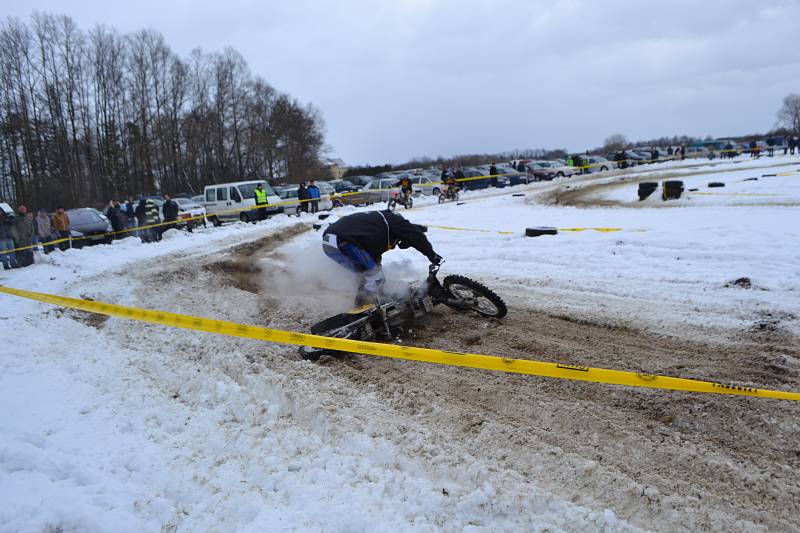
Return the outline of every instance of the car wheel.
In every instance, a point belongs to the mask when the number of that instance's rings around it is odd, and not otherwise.
[[[558,173],[557,171],[556,177],[563,178],[565,176],[563,172],[559,171]]]
[[[241,214],[240,212],[240,221],[244,222],[248,222],[250,221],[249,216],[246,212],[242,212]]]
[[[440,192],[441,192],[439,188],[437,187],[432,190],[432,195],[435,196],[439,196]]]
[[[608,167],[604,166],[602,166],[600,170],[603,171],[608,171]]]

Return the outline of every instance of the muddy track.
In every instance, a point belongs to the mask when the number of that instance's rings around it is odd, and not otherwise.
[[[229,375],[257,374],[266,367],[308,387],[320,387],[320,398],[330,396],[346,403],[361,395],[378,398],[378,409],[403,415],[394,431],[399,445],[408,431],[428,437],[414,452],[434,463],[458,461],[459,450],[481,458],[501,472],[510,471],[576,503],[609,507],[636,526],[661,530],[756,529],[792,530],[800,528],[800,410],[795,403],[638,389],[487,372],[361,356],[324,360],[318,365],[298,364],[295,347],[254,345],[216,337],[197,354],[184,356],[205,365],[216,365]],[[510,315],[499,322],[439,309],[409,331],[405,343],[437,348],[665,374],[800,390],[800,340],[781,329],[780,320],[729,334],[730,343],[701,343],[595,321],[554,315],[526,307],[525,296],[509,297]],[[279,245],[308,228],[296,226],[220,255],[215,255],[144,275],[147,282],[159,282],[141,291],[142,299],[182,294],[169,302],[177,310],[213,316],[235,304],[244,321],[292,330],[305,329],[321,317],[313,293],[285,299],[270,292],[260,260],[281,260]],[[210,302],[191,296],[210,282],[228,287],[218,297],[232,300]],[[230,353],[233,345],[246,369],[234,362],[217,363],[220,353]],[[365,411],[366,424],[389,416],[380,411]],[[335,412],[336,404],[324,407]]]

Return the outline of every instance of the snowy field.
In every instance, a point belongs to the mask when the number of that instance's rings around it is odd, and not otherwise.
[[[788,530],[800,528],[800,409],[788,403],[626,389],[360,357],[317,365],[298,360],[293,348],[96,317],[0,294],[3,349],[0,360],[0,531],[438,531]],[[798,243],[800,175],[760,177],[798,169],[800,158],[776,158],[692,167],[671,162],[626,172],[466,193],[462,205],[425,199],[403,214],[415,222],[461,229],[429,229],[429,239],[446,261],[443,271],[478,278],[504,297],[511,311],[502,325],[441,311],[403,343],[739,383],[800,391],[800,247]],[[142,245],[135,239],[38,257],[34,267],[1,273],[0,285],[297,330],[348,306],[353,280],[321,254],[319,232],[308,229],[315,217],[299,218],[280,217],[255,225],[236,224],[189,234],[169,231],[161,243]],[[688,196],[675,202],[635,202],[636,184],[667,171],[700,191],[781,196]],[[384,266],[393,283],[425,276],[426,260],[411,249],[387,254]],[[552,203],[553,196],[588,187],[580,207]],[[559,227],[557,236],[524,238],[525,227]],[[726,182],[723,189],[707,189],[709,181]],[[350,206],[327,221],[356,210]],[[620,228],[606,232],[579,228]]]

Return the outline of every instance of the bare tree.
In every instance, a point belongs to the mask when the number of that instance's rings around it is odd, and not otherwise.
[[[0,199],[41,206],[82,205],[105,201],[112,197],[158,192],[198,192],[204,185],[227,179],[251,176],[306,179],[319,169],[319,155],[324,143],[324,123],[318,110],[274,89],[266,81],[253,77],[242,55],[230,48],[210,55],[194,49],[185,61],[176,55],[158,32],[146,29],[127,36],[99,25],[88,33],[80,30],[70,18],[36,12],[28,25],[12,17],[0,23]]]
[[[795,134],[800,134],[800,95],[796,94],[790,94],[784,97],[781,107],[777,113],[777,127],[784,127]]]
[[[609,136],[604,142],[603,149],[605,153],[611,153],[616,152],[623,149],[627,146],[628,142],[625,136],[621,134],[617,133]]]

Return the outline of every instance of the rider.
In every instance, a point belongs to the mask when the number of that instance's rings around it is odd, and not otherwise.
[[[426,227],[411,223],[403,217],[389,210],[356,213],[343,217],[329,226],[323,234],[323,249],[326,255],[344,267],[361,275],[361,281],[356,299],[356,305],[375,301],[380,287],[385,280],[381,267],[382,254],[398,245],[402,249],[412,247],[424,255],[435,265],[440,265],[443,260],[435,251],[425,235]]]
[[[447,195],[452,198],[458,190],[457,180],[455,176],[451,174],[447,174],[443,179],[443,183],[447,186]]]
[[[412,183],[408,175],[404,175],[395,185],[396,187],[400,187],[402,196],[403,195],[405,203],[413,194],[413,188]]]

